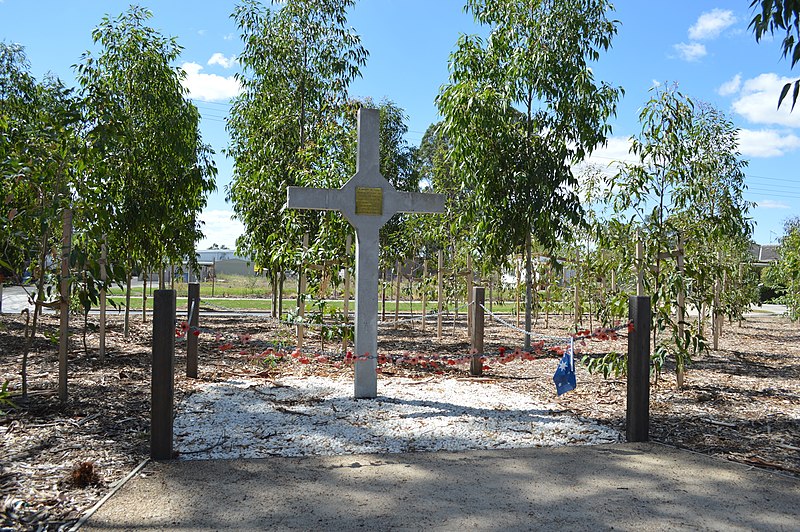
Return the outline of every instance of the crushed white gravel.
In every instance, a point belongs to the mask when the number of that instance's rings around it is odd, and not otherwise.
[[[612,443],[622,440],[617,430],[565,415],[557,404],[534,404],[530,398],[492,383],[436,378],[424,381],[401,378],[379,379],[378,398],[354,400],[352,378],[286,377],[274,383],[243,379],[203,384],[179,405],[174,425],[175,447],[182,459],[223,459],[279,456],[331,455],[449,450],[447,451]]]

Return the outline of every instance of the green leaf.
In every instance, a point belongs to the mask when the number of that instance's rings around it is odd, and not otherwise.
[[[779,109],[784,99],[788,93],[791,87],[791,83],[786,83],[783,87],[780,94],[777,107]]]

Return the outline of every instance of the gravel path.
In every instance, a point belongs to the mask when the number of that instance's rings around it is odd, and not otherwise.
[[[567,415],[556,405],[532,402],[531,398],[487,382],[475,382],[437,377],[422,381],[402,378],[379,380],[379,397],[372,400],[354,400],[352,378],[310,377],[286,377],[274,382],[239,379],[225,382],[203,384],[181,404],[175,421],[176,449],[184,459],[259,458],[269,456],[290,456],[471,450],[609,443],[621,442],[621,436],[616,430]]]

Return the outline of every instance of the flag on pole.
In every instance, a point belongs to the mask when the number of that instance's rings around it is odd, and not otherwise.
[[[574,364],[573,349],[573,342],[571,338],[569,348],[564,354],[559,364],[553,377],[557,393],[559,396],[576,388],[576,380]]]

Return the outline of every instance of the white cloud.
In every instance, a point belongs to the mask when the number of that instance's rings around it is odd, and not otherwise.
[[[800,137],[790,133],[769,129],[756,130],[740,129],[738,135],[739,150],[743,155],[751,157],[778,157],[783,155],[790,151],[800,149]]]
[[[207,65],[218,65],[226,69],[233,67],[237,62],[236,56],[231,56],[230,58],[226,57],[221,53],[217,52],[212,55],[208,60]]]
[[[722,96],[729,96],[734,94],[738,92],[741,86],[741,74],[736,74],[732,79],[724,83],[718,88],[717,92]]]
[[[608,173],[616,173],[618,167],[620,162],[636,162],[636,157],[630,154],[631,142],[630,137],[610,137],[607,142],[606,145],[598,148],[593,152],[587,162],[594,165],[604,168],[608,168]]]
[[[776,106],[782,87],[787,83],[793,83],[796,79],[780,77],[773,73],[766,73],[747,80],[742,85],[739,95],[732,105],[735,112],[754,124],[771,124],[792,127],[800,127],[800,112],[791,113],[791,91],[779,110]]]
[[[245,230],[243,225],[240,221],[231,219],[233,212],[229,210],[210,210],[202,212],[199,218],[204,224],[201,229],[205,236],[198,244],[198,249],[207,249],[213,244],[223,245],[235,250],[236,240]]]
[[[789,209],[789,206],[781,202],[771,200],[763,199],[765,200],[760,200],[756,202],[758,208],[773,209]]]
[[[694,43],[679,43],[672,46],[678,53],[680,58],[686,61],[692,62],[697,61],[708,54],[704,44],[692,42]]]
[[[718,8],[711,11],[701,14],[696,23],[689,28],[688,35],[691,40],[702,40],[713,39],[717,37],[726,29],[734,24],[737,20],[732,11],[719,9]]]
[[[225,101],[237,95],[241,89],[239,82],[232,76],[225,77],[214,74],[205,74],[201,72],[203,67],[195,62],[188,62],[181,65],[182,69],[186,72],[186,77],[183,81],[184,86],[190,91],[190,96],[195,99],[210,101]]]
[[[662,86],[662,82],[659,81],[655,79],[653,79],[651,83],[652,83],[651,87],[657,88]]]

